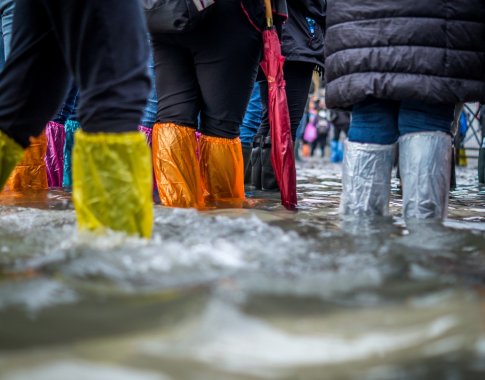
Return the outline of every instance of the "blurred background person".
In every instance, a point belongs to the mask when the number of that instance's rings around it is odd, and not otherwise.
[[[325,104],[323,99],[316,99],[315,110],[316,110],[315,117],[315,121],[316,131],[317,135],[311,146],[311,151],[310,155],[313,157],[317,148],[320,147],[320,157],[324,158],[325,154],[325,150],[327,143],[327,139],[331,124],[330,119],[330,112],[325,108]]]
[[[348,133],[350,122],[350,112],[339,110],[331,110],[330,113],[331,113],[332,139],[330,143],[330,147],[331,151],[330,155],[330,159],[332,163],[337,163],[342,161],[344,152],[342,138],[342,131],[344,134],[344,138],[346,138]]]

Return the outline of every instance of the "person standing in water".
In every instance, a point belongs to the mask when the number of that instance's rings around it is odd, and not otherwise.
[[[262,1],[223,0],[215,2],[207,16],[194,30],[177,33],[152,33],[157,86],[158,104],[157,122],[153,129],[153,160],[160,199],[163,205],[174,207],[192,207],[202,209],[208,207],[241,207],[244,200],[244,167],[239,128],[252,91],[261,55],[262,41],[261,31],[256,26],[264,24],[264,18],[251,19],[250,14],[265,15]]]
[[[409,0],[387,0],[363,2],[359,0],[327,0],[326,58],[326,103],[329,108],[352,109],[352,118],[344,155],[342,182],[341,210],[344,215],[369,216],[384,215],[388,213],[391,173],[396,149],[399,144],[399,162],[403,196],[403,215],[405,219],[444,219],[447,214],[447,203],[450,184],[452,139],[451,134],[455,103],[485,101],[485,39],[485,3],[481,0],[466,0],[455,2],[432,0],[418,2]]]
[[[72,76],[80,90],[78,114],[83,130],[77,133],[73,156],[73,199],[79,228],[94,230],[108,228],[146,237],[151,236],[153,219],[151,163],[149,149],[143,136],[137,130],[150,88],[147,66],[149,51],[144,17],[138,0],[16,0],[11,53],[0,76],[0,189],[34,137],[38,136],[56,112],[67,94]]]

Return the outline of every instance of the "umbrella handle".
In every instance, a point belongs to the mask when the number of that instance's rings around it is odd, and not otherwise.
[[[271,28],[273,26],[272,7],[271,0],[264,0],[265,8],[265,12],[266,18],[267,28]]]

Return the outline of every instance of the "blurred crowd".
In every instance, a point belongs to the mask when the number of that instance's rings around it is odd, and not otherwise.
[[[341,214],[362,217],[387,216],[392,168],[398,162],[403,192],[403,216],[407,219],[442,219],[446,217],[452,158],[453,124],[464,102],[485,102],[485,40],[485,5],[482,0],[445,1],[431,0],[425,2],[385,0],[364,3],[357,0],[187,0],[0,0],[0,187],[16,191],[72,186],[79,229],[98,230],[109,228],[147,237],[151,236],[154,200],[170,207],[216,208],[245,206],[245,184],[259,190],[281,190],[282,176],[275,174],[276,147],[270,133],[283,124],[274,114],[288,118],[288,146],[294,146],[297,160],[319,157],[334,163],[342,162]],[[282,81],[260,68],[270,47],[266,36],[274,32],[284,61]],[[284,116],[281,109],[275,110],[273,93],[284,89]],[[324,86],[309,95],[315,74]],[[295,163],[285,158],[284,167]],[[278,67],[283,59],[272,62]]]

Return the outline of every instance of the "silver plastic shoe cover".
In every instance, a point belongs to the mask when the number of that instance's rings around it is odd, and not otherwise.
[[[403,197],[403,218],[408,219],[443,219],[447,216],[448,197],[450,186],[452,141],[450,135],[442,132],[422,132],[407,134],[401,137],[399,141],[399,155],[400,173],[402,181]]]
[[[388,215],[392,168],[395,156],[396,144],[386,145],[359,143],[347,141],[345,143],[342,180],[343,190],[341,197],[340,211],[343,215],[366,216],[383,216]]]

